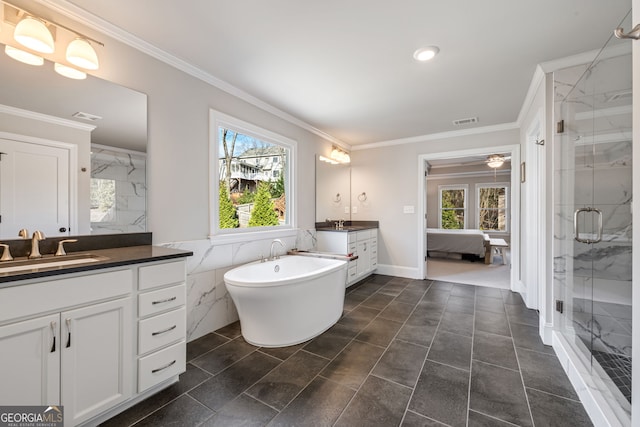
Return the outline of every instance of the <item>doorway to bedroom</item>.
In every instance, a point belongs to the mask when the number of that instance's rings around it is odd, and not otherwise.
[[[518,213],[519,207],[519,152],[517,146],[505,146],[421,156],[421,163],[424,170],[422,188],[424,216],[423,231],[424,277],[428,279],[507,289],[513,289],[513,272],[518,271],[519,231]]]

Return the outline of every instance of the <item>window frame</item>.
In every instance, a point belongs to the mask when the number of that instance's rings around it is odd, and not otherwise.
[[[231,243],[246,241],[263,238],[270,238],[294,236],[297,222],[296,211],[295,187],[296,181],[297,141],[286,137],[253,124],[215,110],[210,109],[209,175],[209,194],[210,224],[209,239]],[[271,144],[282,146],[289,150],[286,167],[282,170],[285,182],[286,208],[285,224],[274,226],[221,229],[219,225],[219,143],[219,127],[224,127],[240,133]]]
[[[481,230],[487,233],[496,234],[510,234],[510,184],[506,182],[499,183],[495,182],[493,183],[479,183],[475,184],[475,193],[476,199],[475,206],[476,212],[475,219],[478,230],[480,227],[480,213],[482,209],[488,210],[490,208],[480,208],[480,190],[484,188],[505,188],[505,230]],[[491,210],[499,210],[502,208],[491,208]]]
[[[464,213],[464,218],[463,229],[467,229],[468,221],[468,202],[469,184],[447,184],[445,185],[438,185],[438,228],[442,229],[442,213],[443,209],[442,204],[442,194],[443,190],[464,190],[464,208],[462,209]],[[447,210],[462,210],[458,208],[453,209],[448,207]]]

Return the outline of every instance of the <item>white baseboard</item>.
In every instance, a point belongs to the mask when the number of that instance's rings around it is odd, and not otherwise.
[[[378,274],[387,275],[415,279],[423,279],[419,275],[418,268],[389,265],[382,264],[378,264],[377,268],[374,273]]]
[[[552,345],[553,343],[553,324],[549,323],[545,323],[541,322],[539,326],[540,332],[540,336],[542,340],[545,345]]]

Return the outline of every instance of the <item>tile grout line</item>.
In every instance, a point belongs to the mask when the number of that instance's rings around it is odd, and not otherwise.
[[[516,357],[516,361],[518,366],[518,370],[525,397],[527,405],[527,408],[529,412],[529,417],[531,421],[533,427],[535,427],[535,420],[534,422],[529,398],[529,394],[527,392],[522,371],[522,369],[517,350],[516,346],[515,339],[513,339],[513,332],[511,326],[511,321],[506,307],[506,303],[503,299],[503,305],[505,306],[505,310],[509,331],[512,337],[512,343],[514,352]]]
[[[353,396],[349,400],[333,424],[334,425],[338,422],[354,399],[360,390],[379,362],[391,345],[391,344],[402,328],[406,323],[408,319],[413,313],[416,309],[419,303],[426,294],[430,288],[431,284],[423,291],[422,295],[414,307],[393,337],[389,342],[374,364],[365,377],[365,378],[356,390]],[[385,309],[393,302],[394,302],[399,295],[406,289],[410,282],[405,285],[403,289],[398,295],[394,296],[392,300],[385,306]],[[366,325],[368,326],[376,319],[381,315],[384,309],[381,309],[379,313]],[[366,327],[359,332],[347,346],[351,344],[351,342],[355,341],[357,337],[360,333],[366,329]],[[379,289],[370,296],[372,296],[378,293],[381,290]],[[392,320],[382,317],[380,319],[387,320]],[[401,421],[401,423],[404,418],[404,413]],[[408,401],[407,405],[410,403]],[[386,379],[383,380],[387,381]],[[406,414],[406,408],[405,411]]]

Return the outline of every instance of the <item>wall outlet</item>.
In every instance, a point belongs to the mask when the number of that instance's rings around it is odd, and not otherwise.
[[[353,206],[352,209],[352,213],[355,214],[356,214],[358,210],[357,207],[358,206]]]
[[[415,212],[415,207],[412,205],[407,205],[403,206],[403,213],[408,214],[414,214]]]
[[[344,209],[344,213],[347,214],[348,214],[350,210],[349,206],[345,206]]]

